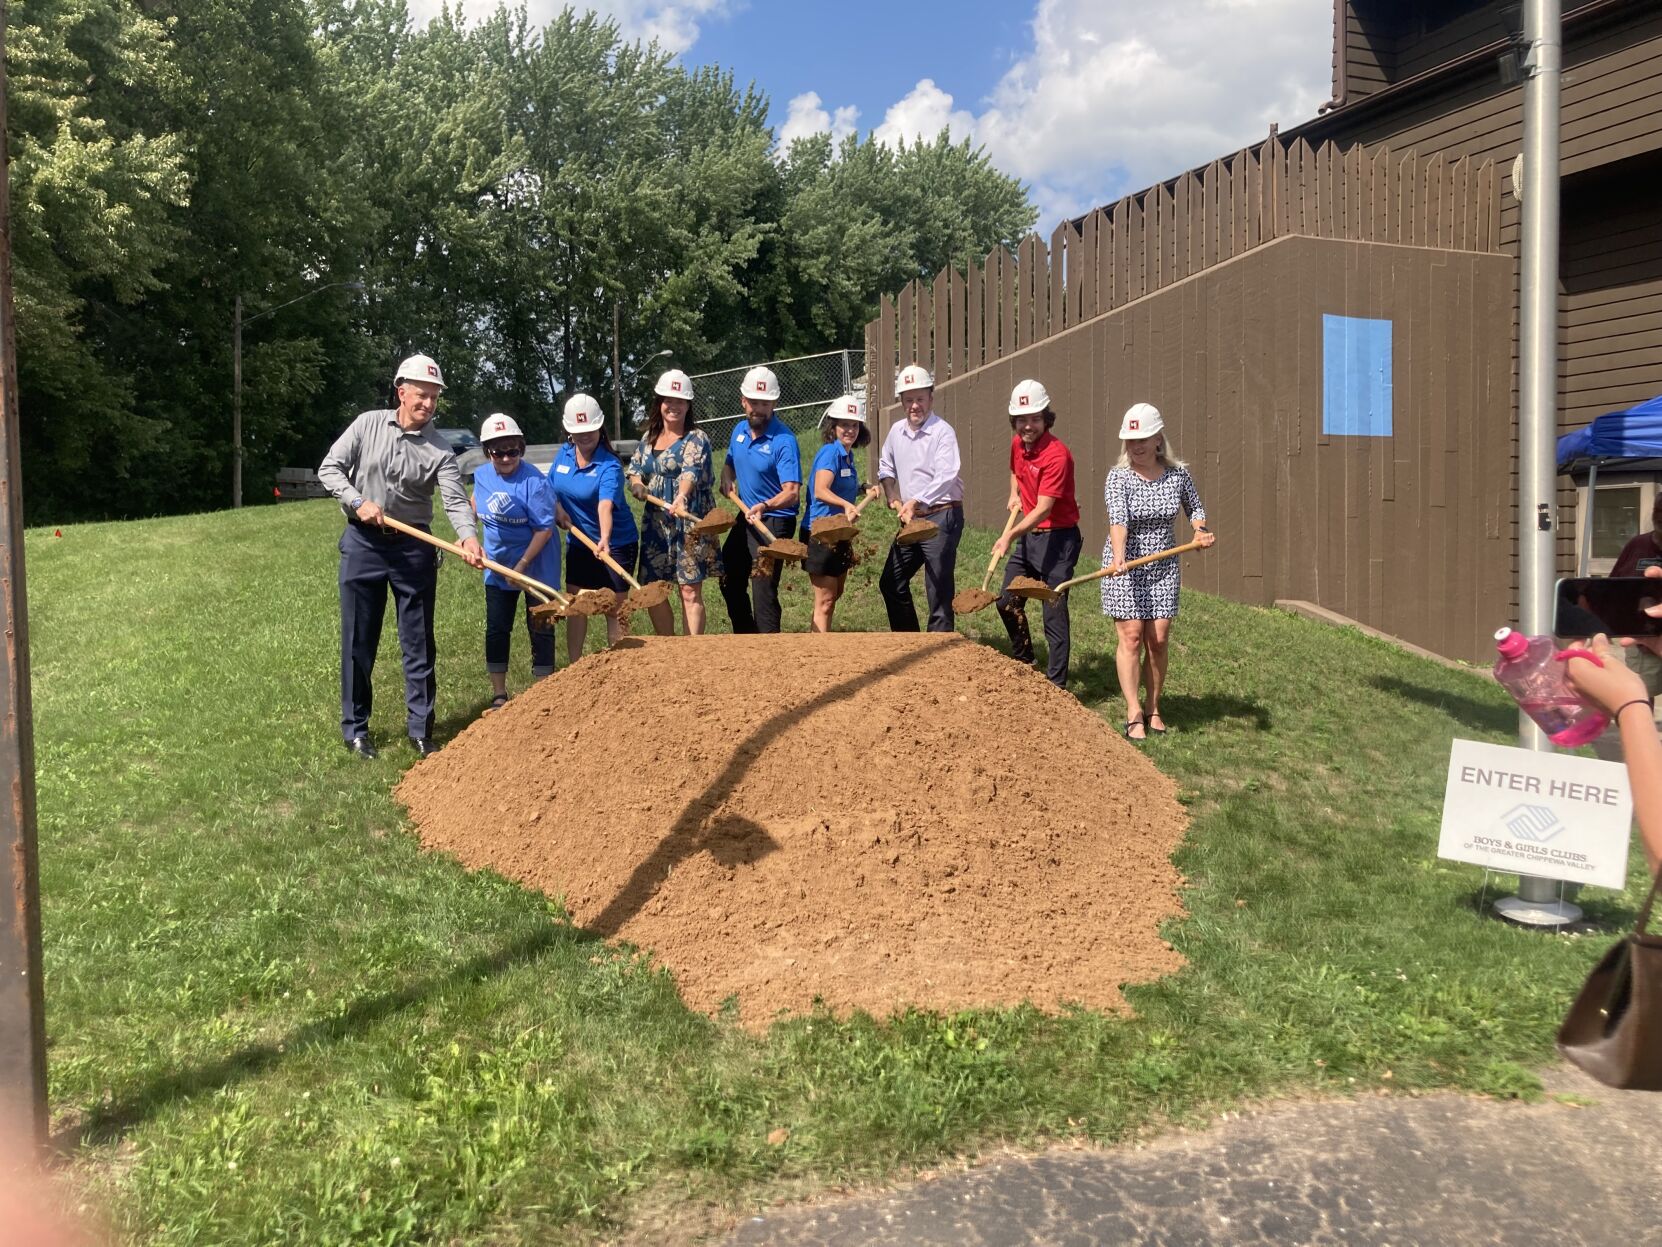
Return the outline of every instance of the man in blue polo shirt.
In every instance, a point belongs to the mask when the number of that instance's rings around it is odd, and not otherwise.
[[[735,487],[749,520],[758,520],[777,537],[793,537],[796,526],[801,484],[800,448],[792,431],[772,413],[781,394],[776,376],[764,366],[749,370],[741,386],[741,402],[747,418],[732,430],[722,477],[723,494]],[[755,569],[755,559],[763,543],[753,523],[744,523],[731,529],[722,551],[722,591],[734,634],[780,632],[778,586],[782,568],[778,559],[765,559],[766,571]]]

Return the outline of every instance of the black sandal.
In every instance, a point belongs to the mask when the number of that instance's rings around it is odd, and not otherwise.
[[[1144,716],[1140,716],[1124,723],[1123,733],[1126,739],[1133,743],[1143,743],[1147,738],[1146,734],[1148,730]],[[1131,736],[1130,728],[1140,725],[1145,727],[1145,736],[1141,738]]]
[[[1144,717],[1145,732],[1150,732],[1161,735],[1166,734],[1168,728],[1162,727],[1156,728],[1148,721],[1156,715],[1145,714]],[[1163,718],[1163,714],[1157,717]]]

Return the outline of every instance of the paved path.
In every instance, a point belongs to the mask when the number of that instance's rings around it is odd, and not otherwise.
[[[1662,1093],[1614,1092],[1567,1068],[1548,1076],[1548,1092],[1595,1101],[1585,1108],[1554,1101],[1529,1106],[1452,1096],[1378,1098],[1281,1106],[1228,1121],[1204,1132],[1163,1138],[1144,1148],[1097,1151],[1058,1150],[1031,1157],[1008,1157],[890,1192],[776,1211],[741,1221],[727,1241],[730,1245],[1011,1247],[1032,1244],[1078,1247],[1094,1244],[1363,1244],[1440,1247],[1503,1243],[1509,1247],[1640,1247],[1662,1243]]]

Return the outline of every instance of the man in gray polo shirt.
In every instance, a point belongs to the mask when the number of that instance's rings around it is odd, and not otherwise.
[[[367,411],[358,416],[331,447],[318,470],[319,479],[341,503],[349,521],[339,543],[340,565],[342,735],[348,748],[363,758],[376,757],[368,729],[373,697],[372,673],[384,618],[388,587],[392,588],[403,661],[408,715],[407,730],[415,751],[423,758],[437,749],[432,739],[436,690],[433,627],[437,563],[434,547],[382,524],[384,515],[430,532],[433,493],[437,490],[470,566],[483,566],[474,517],[450,444],[431,428],[437,399],[445,385],[438,364],[425,354],[406,358],[395,374],[398,408]]]

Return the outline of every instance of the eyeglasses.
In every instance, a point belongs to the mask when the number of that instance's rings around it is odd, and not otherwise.
[[[507,446],[509,447],[488,447],[486,453],[493,458],[503,458],[518,457],[524,454],[524,447]]]

